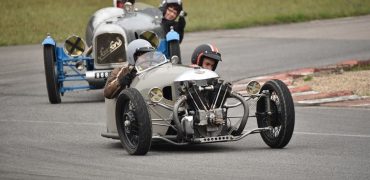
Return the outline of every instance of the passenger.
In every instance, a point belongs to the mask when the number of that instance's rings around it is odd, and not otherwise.
[[[133,5],[135,2],[135,0],[113,0],[113,6],[119,8],[124,8],[126,2],[129,2]]]
[[[127,87],[129,87],[132,81],[135,77],[137,72],[136,71],[134,67],[135,63],[139,56],[140,56],[148,52],[155,51],[155,50],[151,44],[147,41],[142,39],[138,39],[133,41],[128,45],[127,50],[127,63],[129,64],[122,66],[124,67],[115,68],[112,72],[110,76],[108,78],[106,84],[104,88],[104,96],[109,99],[112,99],[116,97],[121,91]]]
[[[202,44],[195,49],[192,55],[191,60],[192,66],[196,66],[200,67],[214,71],[217,67],[218,62],[221,61],[222,61],[221,56],[217,47],[213,45],[209,44]]]
[[[182,42],[184,35],[184,31],[186,24],[185,18],[186,14],[184,10],[183,12],[182,1],[180,0],[164,0],[161,5],[159,9],[163,12],[163,16],[161,24],[165,34],[167,34],[171,29],[171,25],[178,34],[179,32],[180,39],[180,43]],[[177,22],[176,19],[177,17],[179,17]]]

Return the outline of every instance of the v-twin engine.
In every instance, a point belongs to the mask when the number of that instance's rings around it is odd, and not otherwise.
[[[184,128],[184,132],[188,138],[190,136],[197,137],[215,137],[219,135],[224,131],[226,131],[226,112],[222,107],[225,102],[226,98],[230,95],[231,89],[230,84],[226,84],[219,80],[210,80],[203,86],[195,83],[191,83],[187,84],[186,90],[187,103],[189,111],[189,114],[181,119],[181,123]]]

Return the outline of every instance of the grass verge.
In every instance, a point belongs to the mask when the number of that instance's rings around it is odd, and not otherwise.
[[[195,31],[221,29],[239,28],[252,26],[273,24],[305,21],[309,20],[370,14],[370,0],[283,0],[229,0],[225,1],[219,0],[183,0],[184,8],[188,13],[186,31]],[[45,37],[47,33],[51,33],[55,37],[57,41],[61,41],[73,33],[84,37],[86,25],[89,18],[95,11],[103,7],[112,6],[112,0],[65,0],[61,1],[39,0],[32,0],[28,1],[20,0],[2,0],[0,4],[0,27],[2,27],[0,35],[0,46],[40,43]],[[161,0],[137,0],[154,6],[158,6]]]

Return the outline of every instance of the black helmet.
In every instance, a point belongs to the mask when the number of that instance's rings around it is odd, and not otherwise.
[[[160,6],[161,11],[162,9],[163,15],[169,6],[173,6],[177,11],[178,15],[177,13],[178,16],[183,9],[182,4],[182,0],[163,0]]]
[[[216,68],[219,61],[222,61],[221,56],[221,55],[219,52],[217,47],[210,44],[202,44],[195,49],[192,55],[191,61],[193,65],[194,64],[200,66],[202,66],[204,57],[207,57],[214,60],[215,62],[215,64],[212,70],[214,71]]]

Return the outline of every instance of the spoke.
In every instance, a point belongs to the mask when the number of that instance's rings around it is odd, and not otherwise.
[[[134,145],[136,145],[138,141],[138,136],[137,135],[133,135],[130,139],[131,143]]]

